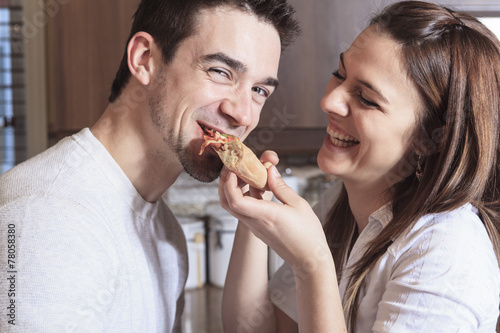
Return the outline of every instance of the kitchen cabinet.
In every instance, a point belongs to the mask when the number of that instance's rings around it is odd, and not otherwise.
[[[352,0],[348,1],[334,0],[288,0],[296,9],[296,16],[301,25],[302,33],[295,43],[283,53],[278,74],[280,85],[264,106],[258,128],[247,140],[247,144],[259,153],[268,148],[277,151],[280,156],[303,154],[308,155],[316,154],[326,134],[327,118],[320,108],[320,101],[333,71],[338,68],[339,54],[347,49],[357,36],[366,26],[371,16],[395,0]],[[500,2],[496,0],[443,0],[432,1],[452,8],[486,16],[500,12]]]
[[[52,140],[57,140],[67,135],[72,134],[84,127],[92,125],[100,116],[108,104],[107,100],[112,82],[121,60],[126,44],[132,22],[132,17],[138,5],[139,0],[73,0],[71,1],[60,1],[57,6],[47,7],[49,18],[47,25],[47,54],[49,110],[49,135]]]
[[[301,25],[303,32],[296,42],[283,54],[279,72],[280,86],[264,107],[258,129],[249,136],[246,143],[258,153],[266,149],[276,150],[283,158],[289,155],[315,155],[325,136],[327,117],[320,109],[320,101],[333,70],[337,69],[339,53],[345,51],[356,37],[365,27],[371,15],[395,0],[352,0],[348,1],[334,0],[288,0],[296,9],[296,16]],[[121,59],[129,32],[133,14],[140,0],[73,0],[61,2],[58,9],[48,22],[47,32],[49,92],[49,133],[53,139],[59,139],[95,122],[106,107],[111,84]],[[438,2],[455,8],[485,15],[493,12],[500,13],[500,3],[496,0],[443,0]]]

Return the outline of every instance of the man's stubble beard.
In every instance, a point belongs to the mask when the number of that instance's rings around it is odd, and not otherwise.
[[[195,179],[202,182],[211,182],[218,178],[223,165],[220,159],[217,155],[206,152],[200,156],[198,153],[203,140],[191,140],[191,142],[187,142],[187,138],[173,134],[167,127],[169,123],[169,115],[165,114],[163,107],[164,96],[160,93],[155,97],[149,98],[150,114],[152,122],[156,129],[161,135],[164,142],[167,146],[167,149],[174,152],[186,172]]]
[[[169,145],[174,145],[174,149],[180,162],[184,169],[189,175],[198,180],[204,182],[210,182],[218,178],[223,165],[220,159],[217,155],[205,153],[200,156],[198,153],[199,148],[195,147],[201,145],[196,145],[194,141],[190,144],[186,144],[182,138],[171,137],[167,139]]]

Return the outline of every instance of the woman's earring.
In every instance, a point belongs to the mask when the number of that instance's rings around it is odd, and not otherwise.
[[[416,167],[416,171],[415,173],[418,180],[420,182],[422,178],[422,168],[420,163],[421,159],[421,155],[418,155],[417,165]]]

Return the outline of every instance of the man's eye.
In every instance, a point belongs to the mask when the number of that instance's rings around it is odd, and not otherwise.
[[[254,87],[253,90],[254,91],[260,95],[266,97],[266,98],[269,97],[270,93],[266,89],[259,87]]]
[[[210,68],[208,71],[224,77],[230,78],[230,74],[225,70],[218,68]]]

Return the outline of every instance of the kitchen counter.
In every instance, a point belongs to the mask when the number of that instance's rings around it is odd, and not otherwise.
[[[184,333],[222,333],[221,309],[222,297],[222,289],[211,285],[207,285],[202,288],[186,290],[185,295],[185,306],[182,324]]]

